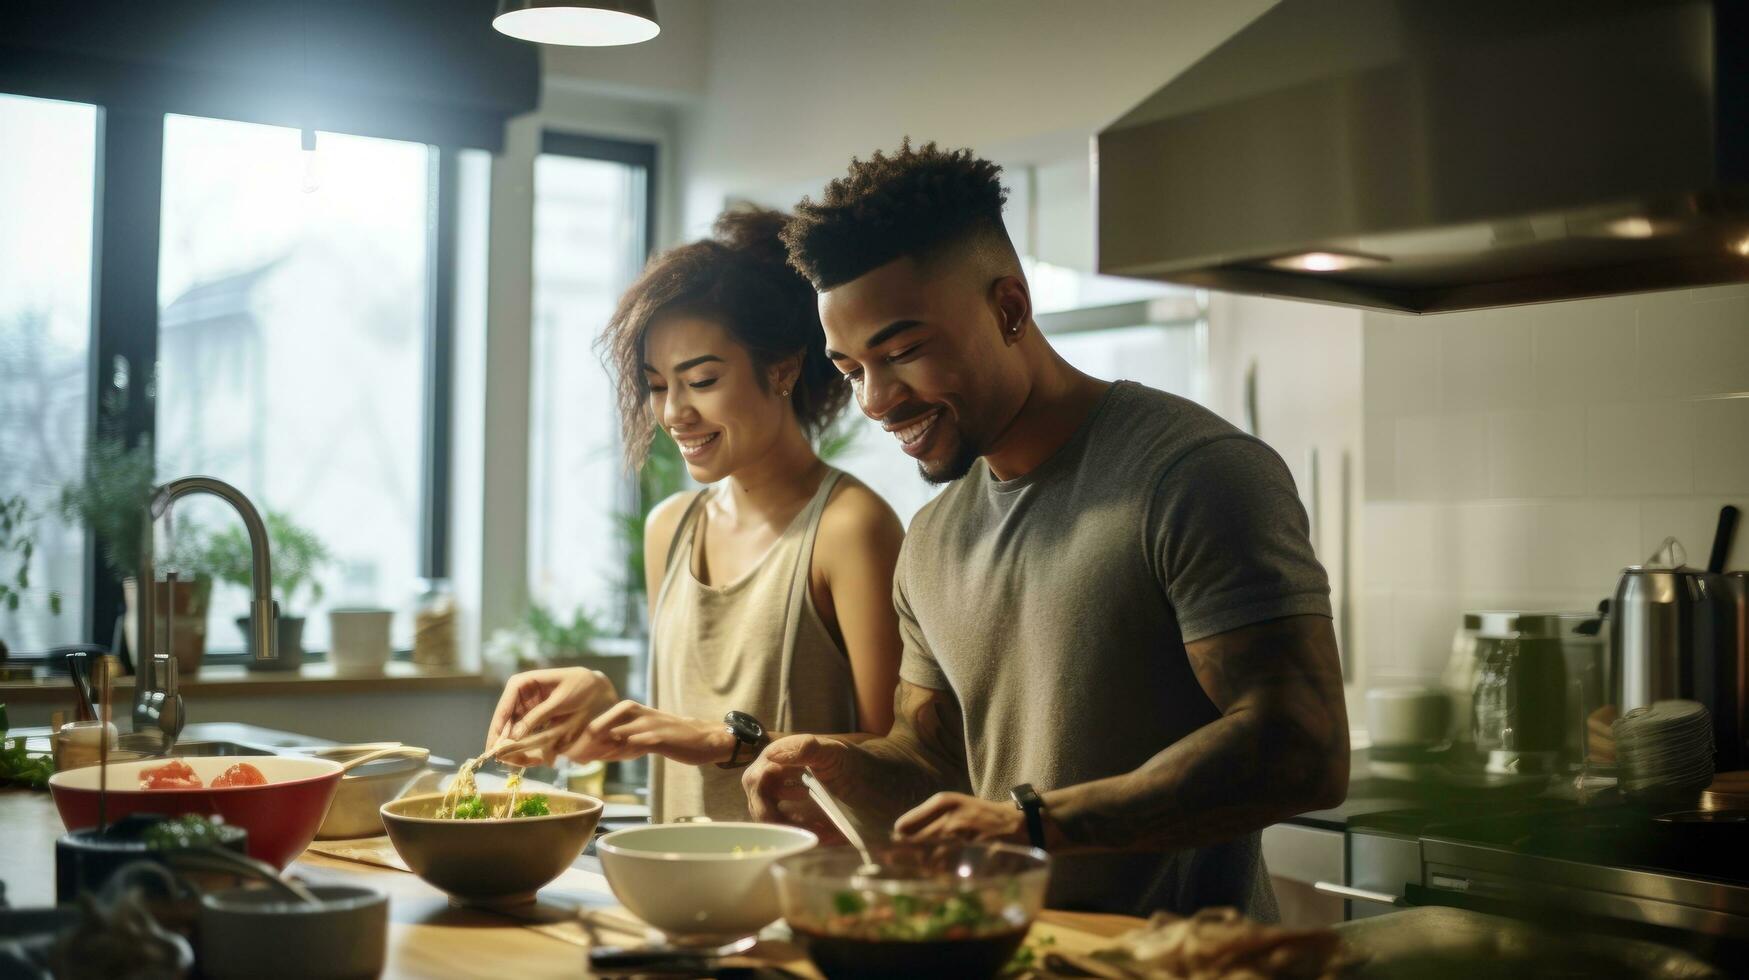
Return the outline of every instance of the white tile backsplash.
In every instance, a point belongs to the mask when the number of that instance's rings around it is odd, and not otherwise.
[[[1525,498],[1583,495],[1586,488],[1586,411],[1582,405],[1565,406],[1490,415],[1488,419],[1489,485],[1491,497]]]
[[[1726,296],[1720,299],[1703,290],[1685,303],[1666,299],[1642,305],[1639,318],[1642,383],[1647,396],[1656,399],[1696,398],[1728,392],[1749,392],[1749,296]]]
[[[1474,499],[1488,496],[1488,417],[1481,415],[1436,415],[1400,418],[1396,430],[1396,478],[1399,496],[1405,499]]]
[[[1749,397],[1698,402],[1693,407],[1695,433],[1693,442],[1694,488],[1697,493],[1749,493],[1749,424]],[[1749,323],[1743,329],[1749,334]]]
[[[1539,316],[1527,326],[1508,312],[1500,318],[1522,332],[1528,326],[1534,349],[1536,400],[1540,405],[1569,407],[1639,398],[1639,374],[1637,356],[1637,307],[1633,297],[1615,297],[1598,300],[1551,304],[1538,308]]]
[[[1589,609],[1613,591],[1621,567],[1645,559],[1668,534],[1680,538],[1694,564],[1705,563],[1720,506],[1730,502],[1749,511],[1749,397],[1728,397],[1749,392],[1749,284],[1419,318],[1367,313],[1364,323],[1365,477],[1361,545],[1365,578],[1360,611],[1363,683],[1396,682],[1436,677],[1461,610],[1492,607]],[[1739,533],[1728,565],[1749,568],[1748,524]]]
[[[1694,484],[1695,402],[1678,401],[1631,404],[1590,406],[1586,411],[1586,471],[1588,492],[1595,495],[1642,496],[1663,493],[1692,493]]]
[[[1367,314],[1364,320],[1363,343],[1363,406],[1365,413],[1392,416],[1437,412],[1440,407],[1440,332],[1431,325],[1433,319],[1383,314]]]
[[[1533,522],[1530,548],[1531,588],[1546,591],[1611,591],[1621,568],[1641,559],[1640,506],[1636,500],[1580,500],[1539,504]]]
[[[1440,373],[1441,411],[1448,414],[1531,407],[1536,404],[1532,340],[1533,332],[1495,310],[1444,315],[1433,319],[1441,334]]]

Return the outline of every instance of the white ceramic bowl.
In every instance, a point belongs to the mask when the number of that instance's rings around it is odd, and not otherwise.
[[[741,822],[716,822],[635,827],[610,833],[597,840],[597,850],[611,889],[629,911],[667,936],[670,941],[681,944],[718,945],[756,933],[782,914],[770,867],[777,860],[804,852],[816,845],[818,839],[808,831],[779,825]]]
[[[200,914],[203,974],[213,980],[295,978],[302,980],[341,980],[380,975],[385,961],[388,912],[387,895],[365,887],[316,885],[311,890],[323,901],[313,906],[288,900],[274,890],[253,887],[203,895]]]

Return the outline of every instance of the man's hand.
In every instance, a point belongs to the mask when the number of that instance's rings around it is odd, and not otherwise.
[[[685,765],[703,765],[729,761],[735,742],[723,726],[667,713],[632,700],[622,700],[596,717],[570,741],[555,746],[556,753],[578,761],[622,761],[655,753]]]
[[[802,773],[810,770],[834,797],[842,800],[854,790],[854,784],[847,777],[846,757],[851,750],[849,745],[834,739],[813,735],[793,735],[771,742],[743,774],[742,783],[747,794],[750,814],[757,821],[792,824],[812,831],[824,841],[842,844],[844,837],[811,799],[802,780]]]
[[[1029,843],[1023,812],[1010,803],[997,803],[960,793],[937,793],[922,804],[900,817],[894,825],[895,840],[906,842],[943,841]]]
[[[520,739],[537,732],[546,734],[537,750],[504,755],[502,761],[514,765],[551,764],[557,757],[557,747],[579,738],[590,723],[620,699],[612,683],[601,672],[580,668],[551,668],[520,673],[509,679],[488,729],[485,749],[488,753],[504,738]]]

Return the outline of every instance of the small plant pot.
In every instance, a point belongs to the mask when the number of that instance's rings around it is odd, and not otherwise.
[[[301,666],[303,653],[302,640],[305,618],[300,616],[282,616],[278,620],[277,642],[278,648],[278,660],[266,662],[256,660],[255,644],[248,617],[239,617],[235,620],[244,637],[245,652],[251,657],[247,667],[252,670],[296,670]]]
[[[381,674],[390,659],[392,611],[385,609],[362,609],[337,609],[329,611],[330,637],[328,658],[337,674]]]
[[[212,584],[211,578],[200,577],[190,580],[180,580],[174,583],[159,582],[154,592],[155,599],[156,651],[174,654],[180,674],[187,675],[198,671],[203,661],[207,643],[208,616]],[[130,652],[138,648],[137,627],[138,579],[128,578],[122,582],[126,609],[124,629]]]

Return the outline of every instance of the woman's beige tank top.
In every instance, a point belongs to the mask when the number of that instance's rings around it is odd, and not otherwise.
[[[703,501],[714,487],[696,494],[676,531],[654,609],[650,664],[651,703],[657,710],[715,722],[731,709],[753,714],[768,730],[784,732],[849,732],[857,730],[854,684],[847,656],[832,639],[814,607],[809,583],[812,552],[821,517],[832,491],[844,474],[831,468],[808,503],[759,562],[736,582],[715,586],[700,583],[694,571]],[[749,819],[739,769],[725,770],[714,765],[690,766],[651,756],[652,818],[659,823],[700,814],[717,821]]]

